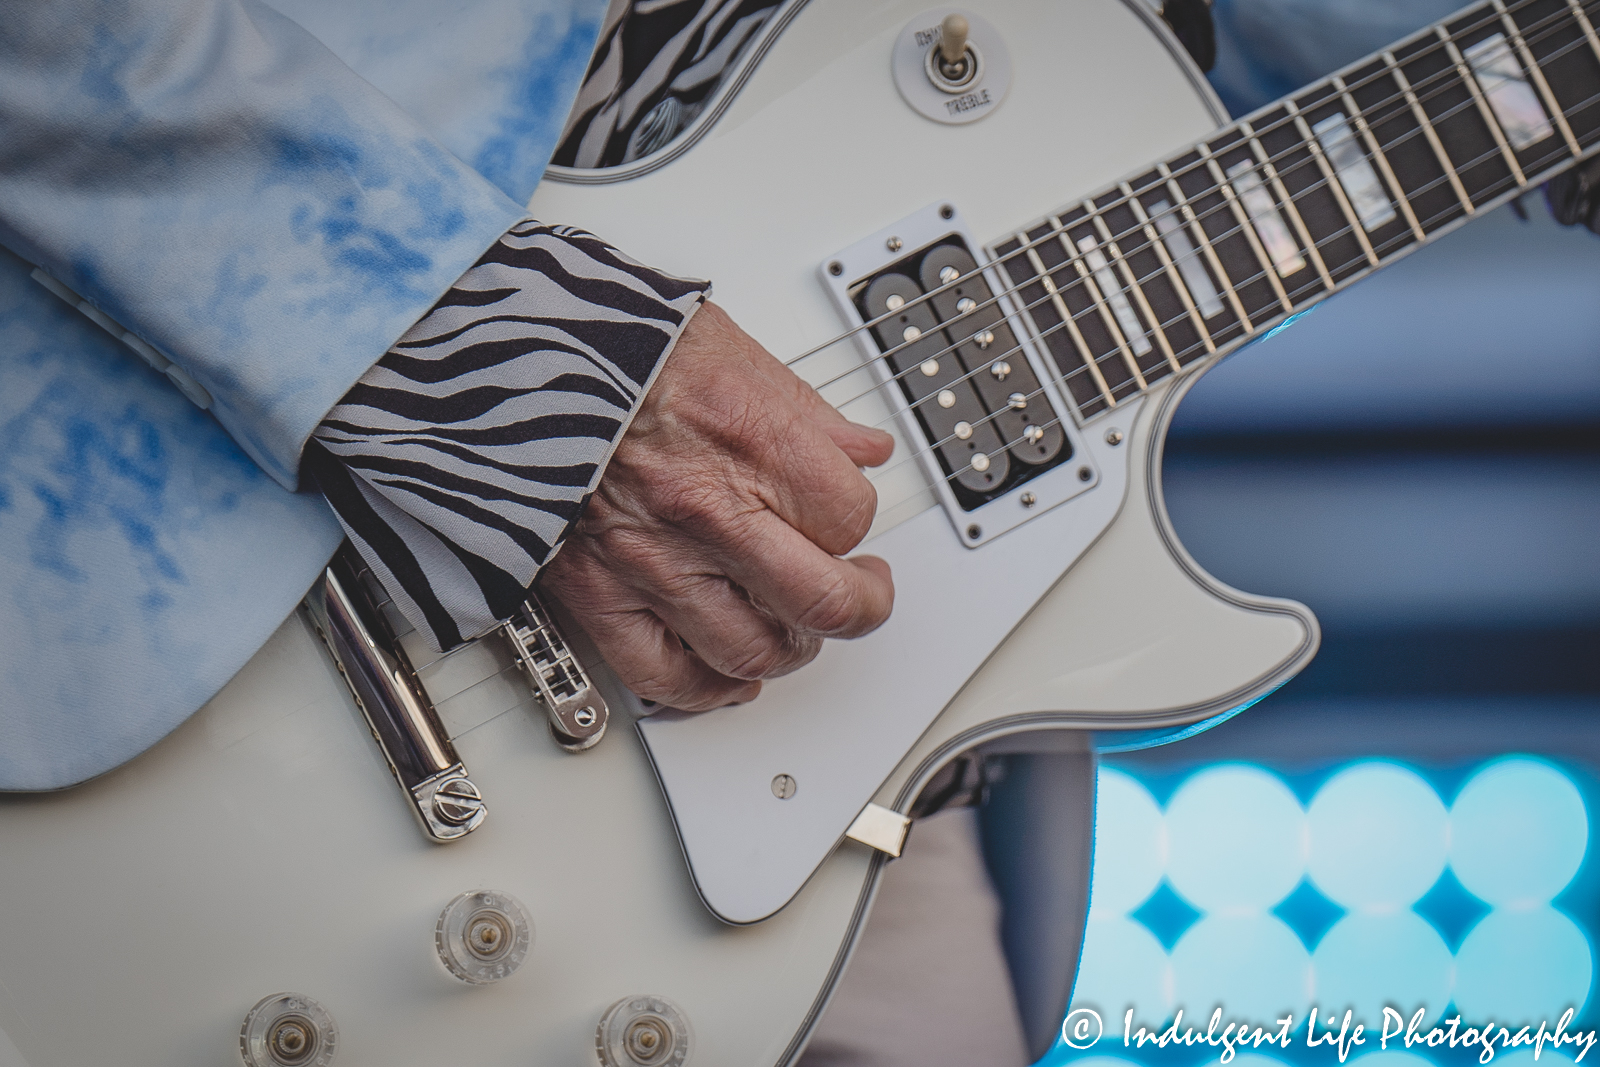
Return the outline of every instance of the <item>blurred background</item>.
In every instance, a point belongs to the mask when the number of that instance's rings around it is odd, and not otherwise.
[[[1538,195],[1479,219],[1229,359],[1199,382],[1179,410],[1163,468],[1168,506],[1181,540],[1208,571],[1242,590],[1301,599],[1323,622],[1323,648],[1308,670],[1246,713],[1198,737],[1157,749],[1105,754],[1100,775],[1090,922],[1073,1003],[1100,1011],[1109,1035],[1091,1050],[1058,1045],[1040,1062],[1088,1067],[1216,1063],[1220,1049],[1123,1049],[1122,1013],[1134,1006],[1135,1025],[1164,1026],[1177,1006],[1201,1028],[1214,1006],[1255,1023],[1296,1015],[1295,1046],[1240,1055],[1239,1067],[1339,1062],[1336,1052],[1304,1047],[1304,1017],[1311,1004],[1379,1026],[1384,1005],[1468,1024],[1555,1021],[1568,1005],[1592,1028],[1600,867],[1589,839],[1600,804],[1600,236],[1554,224]],[[1234,115],[1243,114],[1458,8],[1456,0],[1215,0],[1218,60],[1211,80]],[[1371,1067],[1477,1062],[1481,1050],[1416,1048],[1379,1054],[1375,1034],[1351,1055]],[[1532,1059],[1524,1050],[1496,1052],[1507,1067]]]

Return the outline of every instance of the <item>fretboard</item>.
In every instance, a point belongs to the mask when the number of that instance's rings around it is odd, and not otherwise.
[[[1235,123],[1189,150],[1028,227],[991,247],[1084,418],[1100,415],[1201,358],[1231,349],[1459,224],[1552,176],[1600,145],[1600,0],[1488,0]]]

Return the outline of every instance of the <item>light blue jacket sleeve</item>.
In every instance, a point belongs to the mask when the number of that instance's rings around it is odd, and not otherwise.
[[[361,374],[521,215],[520,204],[446,148],[415,119],[298,24],[256,0],[61,0],[8,5],[0,26],[0,242],[77,291],[111,318],[159,350],[205,389],[216,417],[258,464],[285,486],[295,486],[300,448],[319,421]],[[375,26],[383,17],[364,4]]]

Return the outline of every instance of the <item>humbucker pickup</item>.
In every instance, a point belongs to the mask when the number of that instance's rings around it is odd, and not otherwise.
[[[823,266],[823,278],[862,342],[858,346],[874,370],[887,403],[898,414],[964,543],[974,547],[1089,487],[1098,479],[1093,464],[1082,459],[1069,470],[1059,470],[1078,454],[1069,410],[1054,381],[1042,375],[1034,347],[992,270],[981,262],[952,205],[935,205],[840,253]]]

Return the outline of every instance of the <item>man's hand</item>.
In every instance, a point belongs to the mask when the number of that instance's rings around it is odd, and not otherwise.
[[[878,627],[891,613],[893,588],[888,565],[876,557],[837,558],[860,544],[874,517],[877,494],[858,468],[886,462],[894,444],[887,433],[851,423],[739,328],[718,306],[707,304],[689,323],[610,462],[580,524],[544,571],[542,583],[572,609],[619,677],[639,696],[690,711],[753,699],[762,679],[791,672],[817,656],[823,637],[858,637]]]

